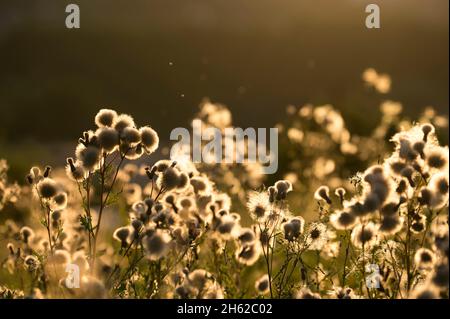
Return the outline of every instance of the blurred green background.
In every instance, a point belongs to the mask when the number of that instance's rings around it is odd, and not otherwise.
[[[132,114],[139,125],[149,124],[158,130],[162,140],[167,141],[172,127],[187,126],[204,96],[225,104],[232,110],[235,124],[241,127],[270,127],[283,118],[286,104],[331,103],[342,111],[351,131],[361,133],[367,132],[375,125],[380,101],[387,99],[401,101],[407,114],[414,118],[426,105],[432,105],[441,112],[448,115],[448,35],[448,0],[392,0],[376,1],[348,0],[204,0],[191,1],[169,0],[160,1],[146,0],[71,0],[3,0],[0,6],[0,157],[10,160],[13,178],[22,178],[24,170],[32,164],[56,163],[61,165],[82,131],[93,127],[93,118],[99,108],[110,107]],[[375,67],[379,72],[391,74],[393,81],[392,92],[383,97],[364,87],[360,75],[366,67]],[[381,7],[381,29],[366,29],[365,24],[365,5],[376,2]],[[81,11],[81,29],[65,29],[65,6],[70,3],[79,4]]]

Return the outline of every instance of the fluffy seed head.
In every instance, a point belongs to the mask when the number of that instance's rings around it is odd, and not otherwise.
[[[24,243],[28,244],[30,239],[32,239],[34,236],[34,231],[29,227],[25,226],[20,229],[20,234],[22,239]]]
[[[133,119],[130,115],[124,114],[120,114],[115,120],[113,124],[113,128],[117,130],[120,134],[126,127],[135,127],[135,124]]]
[[[448,178],[442,177],[438,179],[437,178],[435,186],[438,192],[442,194],[443,195],[447,194],[449,191],[449,183],[447,179]]]
[[[254,242],[256,238],[255,232],[252,229],[248,228],[242,228],[240,231],[238,238],[240,244],[249,244]]]
[[[309,224],[306,231],[307,237],[306,243],[309,250],[321,250],[328,240],[327,229],[326,225],[322,223],[318,222],[314,222],[310,224]]]
[[[426,159],[428,166],[437,169],[442,169],[448,166],[449,157],[448,153],[448,149],[440,148],[434,148],[434,149],[428,152],[426,152]]]
[[[78,145],[76,149],[76,155],[77,159],[81,162],[83,167],[87,170],[90,171],[94,171],[98,166],[100,162],[102,153],[100,149],[96,147],[91,145],[87,146],[87,147],[82,144],[78,144]]]
[[[190,284],[198,290],[200,291],[204,289],[209,278],[211,278],[211,274],[206,271],[202,269],[197,269],[188,274],[188,278],[187,278]]]
[[[242,264],[249,266],[253,265],[258,260],[261,253],[261,247],[259,243],[260,242],[255,242],[252,244],[248,245],[244,245],[239,249],[236,252],[236,259]]]
[[[49,199],[56,195],[58,190],[58,186],[56,182],[53,180],[49,178],[45,178],[39,182],[37,186],[39,194],[45,199]]]
[[[121,242],[122,246],[124,246],[127,244],[128,238],[130,234],[130,228],[128,227],[121,227],[117,229],[116,229],[113,234],[113,238]]]
[[[230,215],[228,214],[221,217],[218,224],[216,228],[216,230],[220,235],[222,237],[225,239],[229,239],[235,235],[236,235],[236,231],[238,231],[238,224],[236,220]]]
[[[425,228],[425,223],[422,221],[415,221],[411,224],[411,228],[412,232],[413,232],[417,234],[421,233]]]
[[[253,219],[257,220],[261,220],[265,218],[269,210],[269,204],[270,206],[269,199],[270,195],[266,194],[268,193],[263,193],[253,192],[249,194],[247,205],[248,210]]]
[[[178,170],[176,168],[172,167],[168,167],[160,176],[158,179],[158,185],[159,183],[161,189],[170,190],[175,188],[179,185],[180,181],[180,174]]]
[[[85,180],[88,176],[89,172],[84,169],[81,162],[79,161],[74,162],[72,158],[68,158],[67,161],[68,164],[65,166],[66,174],[69,178],[70,179],[77,182],[81,182]]]
[[[425,248],[421,248],[416,251],[414,258],[414,261],[417,266],[421,269],[431,269],[433,266],[435,262],[435,254],[430,250]]]
[[[109,109],[101,109],[97,114],[95,117],[95,124],[99,127],[108,127],[112,126],[117,117],[117,115],[116,111]]]
[[[316,191],[314,195],[314,198],[319,201],[323,200],[324,201],[329,204],[331,204],[331,200],[329,196],[329,188],[326,186],[320,186]]]
[[[278,200],[282,200],[286,198],[288,192],[292,191],[292,185],[289,181],[285,180],[279,180],[281,181],[277,181],[274,186],[276,190],[277,194],[276,199]]]
[[[133,219],[131,222],[131,226],[132,226],[134,230],[139,231],[143,226],[143,222],[141,220],[137,219]]]
[[[335,190],[335,195],[339,197],[342,201],[346,193],[346,190],[344,188],[340,187]]]
[[[164,172],[167,168],[171,166],[172,162],[169,160],[160,160],[154,164],[154,166],[158,172]],[[153,168],[152,169],[153,171]]]
[[[363,245],[368,248],[376,241],[376,232],[375,225],[371,222],[368,223],[364,225],[360,224],[356,226],[355,227],[352,232],[351,237],[352,243],[357,247],[362,247]]]
[[[195,192],[198,193],[206,192],[209,188],[209,184],[207,180],[203,177],[199,176],[195,176],[190,179],[190,183],[193,187]]]
[[[449,284],[449,266],[448,262],[443,262],[445,263],[438,264],[435,268],[433,272],[432,279],[432,281],[437,287],[442,288],[447,288],[448,290]]]
[[[115,150],[119,143],[119,134],[115,129],[108,127],[102,127],[104,128],[99,128],[96,132],[97,139],[100,146],[103,150],[109,153],[109,152],[113,152]]]
[[[67,207],[68,199],[67,193],[63,192],[60,192],[54,196],[53,199],[54,205],[53,209],[57,210],[61,210],[66,208]]]
[[[33,255],[29,255],[25,257],[24,261],[24,265],[25,269],[31,272],[37,270],[40,264],[38,258]]]
[[[120,135],[122,142],[126,144],[127,146],[132,147],[136,146],[141,140],[141,136],[139,132],[136,128],[129,126],[127,127],[126,127],[122,130]]]
[[[295,217],[283,224],[284,238],[289,241],[293,241],[298,238],[303,231],[304,229],[304,222],[303,218],[299,217]]]
[[[147,254],[147,257],[151,260],[158,260],[166,255],[168,251],[169,245],[171,239],[170,235],[166,232],[159,229],[152,234],[154,235],[144,237],[143,244]]]
[[[255,290],[261,295],[267,294],[269,291],[270,286],[269,282],[269,278],[267,274],[265,274],[255,282]]]
[[[30,175],[35,182],[37,182],[43,177],[39,168],[40,167],[32,167],[30,170]]]
[[[421,125],[421,129],[424,135],[423,139],[425,143],[426,142],[427,142],[429,134],[434,132],[434,126],[428,123]]]
[[[179,202],[178,204],[182,207],[187,209],[195,206],[194,200],[189,197],[182,197],[184,198],[180,198],[178,202]]]
[[[346,229],[350,229],[354,226],[356,221],[356,217],[350,212],[344,211],[338,211],[336,212],[330,216],[330,222],[335,229],[341,230]]]
[[[379,231],[386,234],[394,234],[398,232],[402,229],[403,225],[403,217],[387,216],[385,217],[384,217],[379,228]]]
[[[147,154],[150,154],[154,152],[158,148],[159,144],[159,138],[157,133],[151,128],[147,126],[148,127],[141,127],[139,131],[141,136],[141,140],[145,150]]]

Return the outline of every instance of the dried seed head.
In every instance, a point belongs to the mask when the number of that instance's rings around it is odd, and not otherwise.
[[[116,229],[113,234],[113,238],[121,242],[123,248],[124,247],[127,245],[129,236],[131,232],[129,227],[121,227],[117,229]]]
[[[338,229],[339,230],[346,229],[350,229],[354,226],[356,221],[356,217],[350,212],[344,211],[337,211],[337,212],[331,215],[330,218],[330,222],[334,228]]]
[[[435,260],[436,260],[435,255],[431,250],[425,248],[421,248],[416,251],[414,258],[414,261],[417,267],[421,269],[430,269],[434,266]]]
[[[426,159],[428,166],[433,167],[431,168],[441,169],[447,166],[448,166],[448,156],[449,158],[448,152],[448,148],[447,151],[446,151],[440,148],[437,148],[429,152],[426,152]]]
[[[38,269],[38,268],[40,264],[38,258],[33,255],[29,255],[25,257],[24,262],[24,266],[26,270],[32,272]]]
[[[368,248],[376,241],[376,234],[375,225],[371,222],[368,223],[362,226],[362,224],[356,225],[352,232],[351,237],[352,242],[355,246],[360,247],[364,245],[367,249]]]
[[[60,192],[53,197],[54,207],[51,207],[55,210],[62,210],[66,208],[68,203],[68,198],[67,193],[63,192]]]
[[[39,194],[45,199],[49,199],[53,197],[57,194],[58,188],[57,183],[53,180],[49,178],[45,178],[39,182],[37,186]]]
[[[435,131],[434,126],[428,123],[427,124],[423,124],[421,127],[421,129],[424,135],[423,137],[423,141],[426,142],[427,142],[429,134]]]
[[[332,203],[330,198],[329,195],[329,190],[328,186],[320,186],[316,191],[314,195],[314,198],[319,201],[324,201],[328,204],[330,204]]]
[[[265,274],[255,282],[255,290],[261,295],[267,294],[269,291],[270,285],[269,280],[269,276],[266,274]]]
[[[117,117],[117,115],[116,111],[109,109],[101,109],[97,114],[95,117],[95,124],[99,127],[111,127],[115,121]]]
[[[108,127],[102,127],[104,128],[99,128],[96,132],[96,134],[99,145],[104,151],[109,153],[114,151],[117,147],[119,144],[119,134],[115,129]]]
[[[342,204],[344,200],[344,197],[346,193],[346,190],[344,188],[340,187],[335,190],[335,195],[340,198],[341,204]]]
[[[28,244],[31,238],[32,239],[34,236],[34,231],[29,227],[26,226],[22,227],[20,231],[20,235],[22,239],[25,244]]]
[[[136,146],[137,144],[141,142],[141,136],[139,132],[136,128],[132,127],[128,126],[130,127],[126,127],[121,131],[120,135],[122,142],[126,144],[127,146],[132,147]]]
[[[133,119],[130,115],[124,114],[120,114],[115,120],[113,124],[113,128],[115,129],[121,134],[124,129],[128,127],[135,127],[135,124]]]
[[[166,255],[167,251],[168,253],[169,244],[171,241],[171,236],[166,232],[158,229],[150,236],[145,236],[143,240],[143,244],[147,254],[147,257],[151,260],[158,260]]]
[[[253,265],[259,259],[261,251],[261,247],[259,243],[260,242],[255,242],[249,245],[244,245],[239,249],[236,252],[236,259],[242,264],[249,266]]]
[[[277,181],[274,186],[276,190],[277,196],[276,194],[276,199],[278,200],[282,200],[286,199],[287,193],[293,190],[292,185],[289,181],[285,180],[279,180],[281,181]]]
[[[141,136],[141,140],[145,150],[147,154],[150,154],[156,151],[156,150],[159,146],[159,138],[156,132],[152,128],[148,127],[141,127],[139,131]]]
[[[76,156],[77,158],[81,163],[83,167],[84,168],[89,171],[94,171],[99,166],[101,159],[102,153],[100,149],[98,147],[90,145],[86,147],[82,144],[79,144],[76,149]]]

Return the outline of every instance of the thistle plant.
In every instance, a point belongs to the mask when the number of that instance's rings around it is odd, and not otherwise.
[[[6,161],[0,161],[0,240],[4,248],[0,252],[0,298],[295,298],[308,299],[329,298],[346,299],[369,298],[395,299],[402,298],[448,298],[448,246],[449,150],[440,141],[446,121],[428,107],[417,122],[407,121],[401,114],[401,104],[385,100],[380,105],[381,121],[368,136],[352,134],[341,114],[331,105],[288,107],[289,119],[281,126],[282,156],[279,179],[263,176],[256,166],[249,165],[195,164],[187,160],[179,161],[153,156],[159,145],[159,135],[149,126],[138,128],[131,116],[107,109],[100,110],[95,118],[95,129],[84,132],[78,142],[73,156],[67,158],[64,167],[32,167],[23,186],[8,182]],[[207,101],[203,103],[197,116],[205,126],[225,127],[231,125],[231,112],[224,106]],[[366,72],[365,81],[377,90],[387,92],[390,86],[385,76]]]
[[[116,199],[118,193],[115,189],[118,175],[125,160],[136,160],[144,155],[150,155],[157,149],[159,141],[157,133],[151,128],[147,126],[137,129],[132,117],[125,114],[117,114],[115,110],[101,109],[95,117],[96,131],[87,131],[83,133],[83,137],[79,139],[75,152],[75,159],[71,157],[67,159],[67,164],[66,168],[68,176],[77,183],[81,198],[84,214],[80,216],[80,222],[87,233],[88,241],[88,257],[94,270],[97,254],[97,245],[103,213]],[[92,204],[94,199],[92,197],[97,191],[99,195],[98,204],[98,213],[94,222]]]

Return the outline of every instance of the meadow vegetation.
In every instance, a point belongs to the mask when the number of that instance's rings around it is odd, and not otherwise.
[[[158,133],[149,126],[139,126],[137,119],[110,109],[101,109],[62,167],[32,167],[22,184],[7,179],[8,163],[0,160],[0,215],[5,207],[24,218],[5,217],[0,225],[1,260],[0,277],[0,298],[333,298],[346,299],[369,298],[448,298],[448,268],[449,236],[448,227],[449,149],[438,140],[447,133],[448,121],[429,106],[415,122],[403,117],[401,103],[387,100],[380,104],[381,120],[371,134],[364,136],[350,133],[340,112],[331,105],[287,106],[287,121],[278,124],[280,148],[279,174],[275,178],[262,174],[261,166],[255,163],[231,164],[198,164],[170,159],[155,160],[155,151],[167,154],[169,145],[160,145]],[[232,126],[232,115],[225,106],[204,100],[196,117],[204,126],[224,129]],[[390,77],[369,69],[362,75],[366,85],[382,94],[390,91]],[[76,265],[79,270],[79,288],[67,285],[68,265]]]

